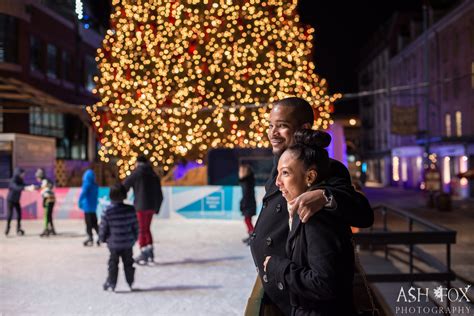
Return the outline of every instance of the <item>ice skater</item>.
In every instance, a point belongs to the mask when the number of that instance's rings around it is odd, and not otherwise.
[[[17,167],[14,171],[13,176],[9,183],[7,199],[7,211],[8,209],[7,218],[7,225],[5,231],[5,235],[8,236],[13,215],[13,209],[15,209],[17,214],[17,235],[24,236],[24,231],[21,227],[21,221],[22,217],[20,201],[21,195],[23,190],[34,190],[34,186],[27,186],[24,181],[25,171],[21,168]]]
[[[160,178],[155,172],[145,156],[142,155],[137,158],[137,163],[136,168],[129,177],[125,179],[124,184],[127,191],[132,187],[134,192],[134,205],[137,212],[137,216],[139,225],[139,234],[138,241],[141,251],[140,255],[134,260],[139,264],[143,264],[154,261],[154,254],[152,234],[150,228],[154,213],[158,214],[163,200]]]
[[[40,185],[39,187],[43,201],[44,215],[44,229],[40,236],[43,237],[47,237],[50,235],[56,235],[56,233],[53,222],[53,210],[56,199],[55,198],[55,194],[53,190],[54,185],[50,179],[46,177],[45,170],[41,168],[36,170],[35,176]]]
[[[106,281],[103,285],[104,290],[115,290],[118,274],[118,265],[121,257],[125,274],[125,278],[131,291],[134,280],[134,271],[135,273],[133,254],[133,247],[138,237],[138,224],[135,210],[133,206],[122,203],[128,194],[125,188],[122,184],[116,184],[110,187],[110,197],[111,203],[102,216],[100,224],[99,237],[101,242],[106,242],[110,253],[108,264],[108,276]]]
[[[255,179],[254,174],[249,164],[243,164],[239,166],[239,182],[241,186],[242,190],[242,198],[240,202],[240,211],[244,217],[244,221],[246,225],[248,236],[241,241],[248,245],[251,235],[254,231],[254,227],[252,223],[252,217],[256,215],[255,183]]]
[[[98,223],[96,212],[97,207],[98,203],[98,186],[95,179],[95,175],[93,169],[87,169],[83,175],[81,192],[79,198],[78,204],[80,209],[84,212],[84,217],[86,225],[86,231],[88,238],[83,242],[84,246],[93,246],[93,230],[95,230],[97,235],[99,234]],[[100,243],[99,237],[97,240],[97,244],[99,247]]]

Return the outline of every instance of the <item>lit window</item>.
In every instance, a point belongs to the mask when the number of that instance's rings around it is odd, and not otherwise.
[[[452,133],[451,132],[451,115],[448,113],[446,113],[445,115],[445,119],[446,135],[447,137],[451,137]]]
[[[406,182],[408,179],[408,172],[407,159],[403,157],[401,166],[402,172],[402,181]]]
[[[456,136],[460,137],[461,135],[462,137],[462,115],[461,111],[456,111],[455,115],[456,131]]]
[[[443,162],[443,181],[445,184],[449,184],[451,180],[450,165],[450,157],[444,157]]]
[[[393,181],[398,181],[400,180],[399,169],[399,157],[394,156],[392,159],[392,173]]]

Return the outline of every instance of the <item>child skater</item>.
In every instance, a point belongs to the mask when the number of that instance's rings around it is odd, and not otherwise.
[[[106,281],[103,285],[103,289],[106,291],[110,289],[114,291],[117,283],[119,258],[121,258],[123,263],[126,280],[131,290],[133,285],[135,268],[133,266],[134,261],[133,256],[133,246],[138,237],[138,223],[136,213],[134,207],[123,203],[127,195],[125,187],[119,183],[110,187],[110,195],[111,203],[102,216],[100,224],[99,237],[101,242],[106,242],[110,252],[108,264],[108,276]]]

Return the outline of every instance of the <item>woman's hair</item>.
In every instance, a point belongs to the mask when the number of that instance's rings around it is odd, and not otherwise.
[[[295,132],[294,139],[295,137],[295,144],[289,147],[288,150],[295,154],[297,159],[303,162],[305,170],[312,168],[314,168],[318,175],[315,183],[325,180],[328,174],[329,166],[329,158],[328,153],[325,149],[331,143],[331,136],[327,132],[308,129],[302,129]]]

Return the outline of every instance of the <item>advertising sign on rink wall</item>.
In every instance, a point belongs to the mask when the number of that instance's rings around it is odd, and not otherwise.
[[[192,186],[188,187],[162,187],[164,198],[158,218],[181,217],[191,219],[240,219],[242,218],[239,208],[239,203],[242,196],[241,188],[237,186]],[[76,219],[83,218],[83,213],[78,207],[78,201],[81,189],[79,188],[55,188],[56,200],[53,212],[53,217],[60,219]],[[32,192],[24,191],[21,198],[22,216],[25,219],[39,219],[43,218],[43,213],[42,200],[39,192]],[[109,189],[106,187],[100,187],[97,214],[100,217],[103,211],[110,203],[109,194]],[[7,215],[7,189],[0,189],[0,219],[6,219]],[[261,207],[261,203],[264,193],[264,187],[256,187],[257,213]],[[128,195],[126,203],[133,204],[133,191],[131,190]]]

